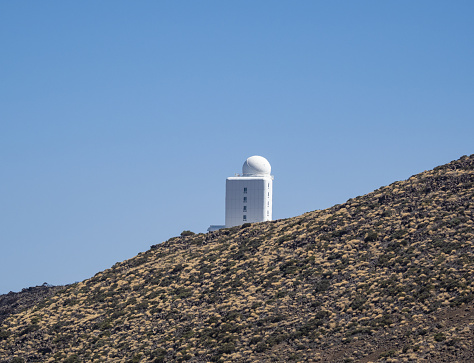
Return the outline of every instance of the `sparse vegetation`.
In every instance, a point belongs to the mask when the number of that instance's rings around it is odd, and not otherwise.
[[[183,231],[181,236],[151,247],[148,251],[97,274],[92,278],[66,287],[25,310],[9,311],[0,325],[0,361],[103,362],[233,361],[237,362],[308,361],[326,362],[389,361],[473,361],[474,329],[474,219],[474,155],[420,174],[325,210],[311,212],[290,219],[246,225],[204,234]]]

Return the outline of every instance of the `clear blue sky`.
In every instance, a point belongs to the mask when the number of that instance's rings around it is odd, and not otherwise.
[[[273,218],[277,219],[325,208],[474,152],[474,2],[468,1],[100,1],[0,1],[0,294],[43,283],[64,284],[82,280],[187,229],[203,233],[210,224],[223,224],[225,178],[239,172],[246,157],[260,154],[270,161],[275,176]]]

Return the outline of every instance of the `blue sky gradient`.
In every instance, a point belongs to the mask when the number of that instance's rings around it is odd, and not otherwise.
[[[239,172],[246,157],[259,154],[269,159],[275,176],[273,218],[286,218],[317,209],[322,209],[474,152],[474,30],[472,1],[297,1],[103,1],[0,2],[0,156],[1,166],[0,211],[0,294],[41,283],[64,284],[82,280],[187,229],[203,233],[210,224],[224,224],[225,178]]]

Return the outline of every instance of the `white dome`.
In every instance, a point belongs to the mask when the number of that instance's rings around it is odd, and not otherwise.
[[[271,171],[271,166],[267,159],[263,157],[259,156],[251,156],[245,161],[242,168],[242,172],[243,176],[261,176],[270,175]]]

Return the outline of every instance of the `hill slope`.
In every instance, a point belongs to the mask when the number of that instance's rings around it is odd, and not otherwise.
[[[68,286],[54,296],[25,311],[9,316],[0,327],[0,361],[50,362],[111,361],[123,362],[206,361],[319,361],[324,362],[377,361],[473,361],[474,325],[474,258],[473,243],[474,155],[471,155],[325,210],[312,212],[293,218],[232,228],[206,234],[173,238],[82,282]]]
[[[0,295],[0,323],[7,317],[12,314],[16,313],[35,305],[46,298],[52,295],[62,288],[59,286],[54,286],[44,283],[43,285],[21,289],[23,290],[17,293],[9,292],[8,294]]]

